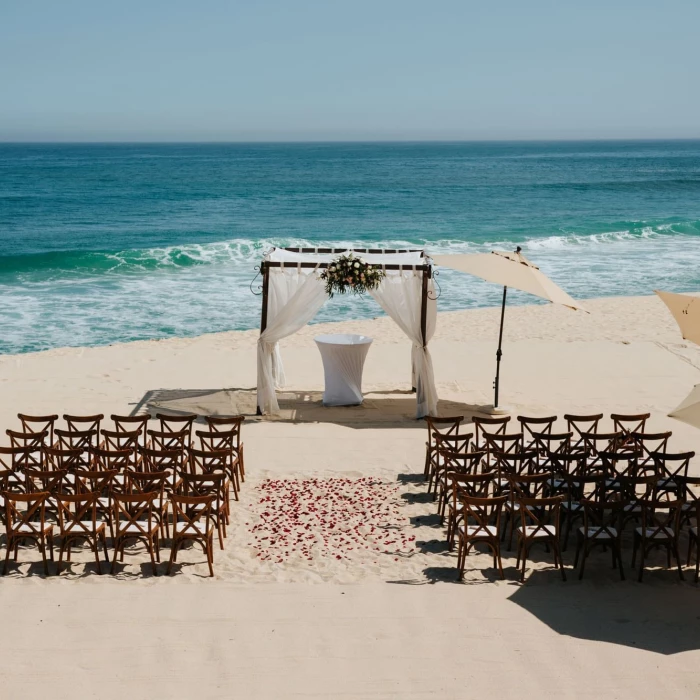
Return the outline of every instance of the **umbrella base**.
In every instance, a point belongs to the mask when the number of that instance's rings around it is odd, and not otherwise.
[[[497,406],[491,405],[480,407],[479,411],[486,414],[491,415],[501,415],[508,414],[512,412],[512,408],[506,405],[501,405]]]

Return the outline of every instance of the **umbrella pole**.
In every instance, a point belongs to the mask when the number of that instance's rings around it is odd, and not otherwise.
[[[507,288],[505,285],[503,289],[503,294],[501,314],[499,336],[498,347],[496,355],[497,359],[497,366],[496,375],[494,383],[495,394],[494,403],[494,408],[498,408],[499,394],[500,366],[502,355],[502,342],[506,301],[507,292]]]

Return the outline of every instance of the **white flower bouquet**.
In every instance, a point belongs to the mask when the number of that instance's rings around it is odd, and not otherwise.
[[[344,294],[348,292],[355,294],[362,294],[377,287],[386,274],[383,270],[374,267],[350,253],[337,258],[325,269],[321,272],[320,277],[326,284],[326,291],[330,299],[336,294]]]

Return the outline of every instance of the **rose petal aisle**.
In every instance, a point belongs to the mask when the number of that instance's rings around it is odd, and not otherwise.
[[[350,559],[359,555],[364,559],[369,554],[403,556],[413,554],[415,537],[404,532],[409,519],[401,513],[403,502],[399,495],[400,486],[371,477],[357,478],[266,479],[256,489],[257,501],[250,504],[251,511],[260,517],[257,522],[247,524],[254,541],[250,543],[260,560],[282,563],[290,559],[312,561],[319,558]]]

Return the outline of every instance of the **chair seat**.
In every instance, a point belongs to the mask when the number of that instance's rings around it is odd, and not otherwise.
[[[529,525],[525,527],[525,537],[543,538],[556,537],[556,529],[554,525],[547,525],[540,527],[533,525]],[[523,535],[522,527],[518,527],[517,531],[519,535]]]
[[[569,510],[573,512],[577,512],[583,509],[581,503],[572,501],[572,502],[565,501],[560,504],[563,510]]]
[[[31,525],[23,523],[14,528],[13,533],[22,533],[37,534],[42,532],[45,533],[53,532],[54,526],[53,524],[45,524],[43,530],[42,529],[39,523]]]
[[[119,535],[136,534],[141,535],[148,534],[152,534],[158,530],[158,522],[154,518],[149,532],[149,522],[137,520],[135,523],[131,523],[127,526],[118,530]]]
[[[62,529],[62,532],[69,534],[73,534],[73,532],[82,532],[87,535],[92,534],[91,527],[92,523],[87,521],[86,520],[83,527],[78,523],[73,522]],[[95,531],[98,532],[106,527],[106,521],[102,520],[96,520],[95,527]]]
[[[474,525],[467,525],[466,530],[466,537],[483,536],[490,536],[497,537],[499,533],[495,525],[488,525],[483,527]],[[465,529],[463,525],[458,528],[461,534],[465,534]]]
[[[625,513],[632,513],[632,512],[641,514],[642,510],[641,504],[637,503],[632,503],[625,505],[623,509]]]
[[[646,538],[665,540],[674,538],[674,533],[673,529],[669,527],[659,528],[646,528],[645,533],[642,528],[639,527],[635,529],[635,533]]]
[[[578,531],[589,539],[604,539],[608,540],[617,538],[618,533],[616,528],[610,527],[604,529],[599,527],[588,527],[587,529],[582,526]]]
[[[663,478],[656,481],[656,486],[657,490],[670,491],[674,491],[678,489],[678,485],[673,479],[667,478]]]

